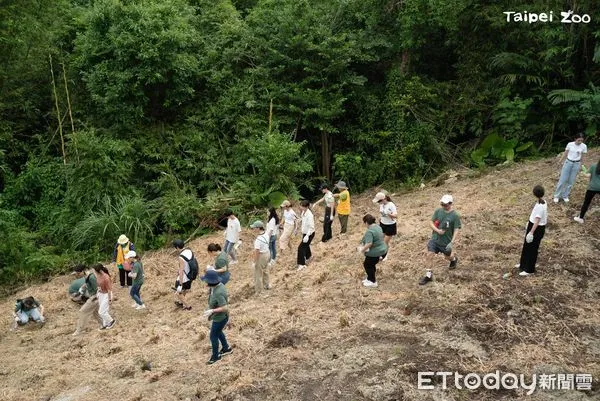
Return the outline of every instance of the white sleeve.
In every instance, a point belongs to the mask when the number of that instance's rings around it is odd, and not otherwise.
[[[391,203],[390,206],[390,213],[395,213],[393,214],[397,213],[397,209],[394,203]]]
[[[583,144],[583,149],[582,153],[586,153],[588,152],[587,147],[587,145]]]

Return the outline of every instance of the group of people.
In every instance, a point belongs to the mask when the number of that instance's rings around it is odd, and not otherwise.
[[[291,237],[302,234],[297,250],[295,270],[303,271],[312,261],[311,244],[315,236],[314,208],[322,203],[324,207],[322,244],[333,239],[332,224],[337,213],[341,227],[340,237],[348,232],[348,221],[351,210],[349,189],[343,180],[334,185],[339,192],[334,194],[326,183],[320,187],[323,197],[312,205],[307,199],[299,202],[299,214],[294,210],[290,201],[286,200],[281,204],[281,218],[274,207],[267,211],[266,225],[262,220],[256,220],[249,226],[256,234],[252,251],[252,262],[256,295],[272,288],[268,271],[276,264],[278,252],[289,252]],[[212,352],[208,363],[212,364],[233,351],[223,331],[229,320],[227,284],[231,278],[229,266],[238,263],[237,251],[240,245],[241,223],[233,211],[226,211],[227,224],[224,245],[210,243],[207,247],[207,256],[215,262],[207,265],[201,278],[209,288],[208,307],[202,315],[212,321],[210,333]],[[69,299],[81,304],[75,336],[80,335],[92,316],[100,323],[100,331],[111,329],[116,323],[109,310],[113,297],[110,271],[100,263],[88,267],[78,264],[73,271],[77,277],[69,287]],[[376,277],[377,265],[387,260],[392,238],[397,235],[398,209],[387,192],[378,192],[371,202],[378,205],[379,224],[375,213],[365,214],[362,219],[365,230],[357,250],[364,258],[363,265],[366,276],[362,285],[369,288],[379,287]],[[418,281],[421,286],[433,281],[434,255],[442,254],[448,263],[448,270],[456,269],[458,262],[456,253],[461,225],[460,215],[454,208],[454,197],[446,193],[440,200],[440,207],[435,210],[429,223],[433,234],[426,244],[427,262],[425,275]],[[540,184],[532,188],[536,201],[528,220],[520,260],[516,266],[520,271],[519,276],[528,276],[534,273],[540,246],[548,220],[548,203],[544,200],[545,190]],[[128,288],[136,309],[146,309],[140,293],[144,280],[144,271],[140,256],[136,252],[134,244],[125,235],[121,235],[115,244],[113,258],[118,273],[121,288]],[[199,273],[198,262],[193,251],[185,246],[184,241],[177,239],[172,243],[177,251],[177,274],[174,287],[176,305],[184,310],[192,310],[186,297]],[[561,175],[553,198],[554,202],[569,202],[569,195],[587,149],[581,137],[568,144],[560,161],[562,165]],[[30,320],[44,324],[43,306],[32,297],[17,300],[14,313],[15,325],[25,324]],[[583,171],[590,180],[581,210],[575,221],[582,223],[593,197],[600,192],[600,162]]]

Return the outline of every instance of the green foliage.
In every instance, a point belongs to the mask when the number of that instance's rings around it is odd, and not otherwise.
[[[567,113],[569,120],[582,121],[584,125],[584,131],[589,136],[596,134],[600,125],[600,90],[594,84],[590,82],[589,89],[585,89],[581,91],[569,89],[560,89],[554,90],[549,93],[548,98],[553,105],[557,105],[568,104]]]
[[[533,142],[527,142],[517,146],[518,144],[517,140],[515,139],[506,140],[494,132],[486,137],[478,148],[471,152],[471,160],[479,167],[496,162],[510,163],[514,161],[516,154],[524,152],[533,146]]]

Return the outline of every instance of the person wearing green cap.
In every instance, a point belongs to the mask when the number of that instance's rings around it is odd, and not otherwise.
[[[256,232],[257,236],[254,242],[253,264],[255,275],[255,293],[260,294],[263,289],[269,290],[271,287],[269,279],[269,269],[270,251],[269,246],[270,242],[269,233],[265,233],[265,227],[263,221],[258,220],[251,224],[250,228]]]

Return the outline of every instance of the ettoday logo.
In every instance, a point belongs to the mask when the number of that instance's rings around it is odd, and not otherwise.
[[[560,11],[560,17],[556,16],[553,11],[538,13],[534,13],[526,11],[506,11],[502,13],[506,16],[506,22],[527,23],[531,24],[536,23],[552,23],[556,21],[559,21],[564,24],[581,24],[579,23],[587,24],[591,22],[591,17],[587,14],[577,14],[572,10]]]

